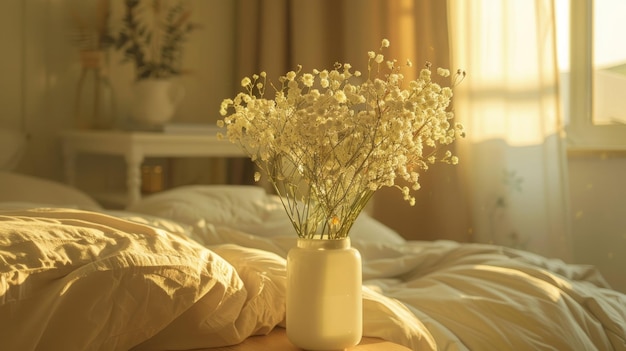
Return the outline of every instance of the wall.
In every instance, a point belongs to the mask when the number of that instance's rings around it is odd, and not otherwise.
[[[77,52],[68,39],[68,11],[81,0],[2,0],[0,4],[0,44],[2,48],[0,61],[0,127],[23,128],[30,136],[27,152],[17,171],[57,180],[62,180],[60,145],[57,132],[72,126],[72,107],[79,70]],[[626,161],[623,154],[595,154],[571,155],[569,160],[574,258],[576,262],[596,265],[615,287],[626,292],[626,187],[623,180],[626,173]],[[187,91],[184,103],[175,119],[181,121],[215,121],[219,104],[224,97],[230,96],[237,81],[233,79],[235,63],[232,56],[234,8],[232,2],[193,0],[194,20],[204,26],[200,31],[191,36],[184,55],[185,65],[193,71],[181,79]],[[118,56],[111,68],[114,86],[119,93],[121,110],[120,117],[125,118],[133,69],[127,65],[120,65]],[[87,169],[104,163],[110,165],[106,179],[123,176],[121,160],[88,159],[83,162]],[[179,166],[188,170],[185,181],[196,181],[203,169],[184,164]],[[413,226],[409,213],[405,215],[408,224],[390,223],[394,227]],[[384,201],[402,202],[401,196],[395,192]],[[113,1],[118,6],[122,1]],[[427,196],[438,196],[429,192]]]
[[[624,183],[626,172],[626,153],[608,152],[602,152],[584,153],[571,153],[568,160],[571,206],[573,246],[574,258],[578,262],[597,266],[614,287],[626,293],[626,183]]]
[[[74,102],[81,68],[78,59],[78,49],[71,41],[73,30],[70,14],[74,11],[86,16],[93,11],[95,1],[73,0],[5,0],[0,3],[0,28],[3,34],[0,38],[3,53],[0,57],[0,75],[2,79],[0,89],[0,127],[22,128],[29,136],[28,148],[18,170],[25,173],[59,180],[63,179],[58,132],[74,126]],[[190,71],[178,80],[185,87],[186,95],[174,120],[185,122],[200,122],[213,123],[217,120],[220,101],[235,90],[233,48],[233,30],[234,6],[232,2],[192,0],[191,5],[193,12],[192,21],[200,25],[201,29],[192,33],[185,45],[182,65]],[[132,64],[121,64],[122,57],[120,53],[113,53],[110,59],[110,73],[119,113],[119,123],[124,123],[127,119],[134,76]],[[122,1],[113,1],[113,19],[120,17],[123,12]],[[99,159],[90,164],[90,160],[83,160],[87,170],[103,160]]]
[[[22,125],[22,94],[23,88],[21,76],[23,65],[22,59],[23,55],[22,8],[19,0],[11,0],[3,2],[0,6],[0,32],[4,33],[0,38],[0,44],[2,48],[2,53],[0,56],[0,88],[0,126],[12,128],[20,128]],[[10,33],[13,35],[6,35]]]

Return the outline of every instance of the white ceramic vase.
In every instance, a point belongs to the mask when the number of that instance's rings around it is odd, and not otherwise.
[[[287,261],[286,333],[290,341],[298,347],[309,350],[341,350],[357,345],[362,337],[362,269],[360,252],[352,247],[349,238],[337,240],[299,239],[296,246],[289,251]]]
[[[143,79],[136,82],[133,88],[133,99],[131,103],[131,118],[136,125],[151,128],[159,127],[172,119],[180,102],[184,96],[185,92],[183,86],[169,79]]]

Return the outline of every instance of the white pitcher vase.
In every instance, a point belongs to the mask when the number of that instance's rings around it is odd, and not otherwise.
[[[133,88],[133,99],[131,103],[131,119],[138,125],[146,127],[159,127],[173,118],[179,104],[185,95],[185,91],[183,86],[169,79],[143,79],[136,82]]]

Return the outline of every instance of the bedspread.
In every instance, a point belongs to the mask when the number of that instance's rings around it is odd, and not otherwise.
[[[275,325],[284,325],[285,273],[285,255],[296,239],[293,235],[264,236],[210,223],[186,223],[143,213],[117,212],[105,213],[53,208],[24,210],[0,211],[0,338],[9,349],[29,350],[54,345],[62,349],[149,350],[170,350],[200,348],[234,344],[251,335],[268,333]],[[447,241],[394,243],[359,239],[357,234],[352,241],[363,257],[364,335],[382,338],[420,350],[626,350],[626,296],[609,288],[593,267],[567,264],[525,252],[490,245],[462,244]]]
[[[552,260],[528,252],[490,245],[464,244],[448,241],[423,242],[409,241],[402,245],[353,240],[353,246],[360,251],[363,259],[364,289],[364,335],[386,339],[409,347],[415,350],[626,350],[626,296],[611,289],[594,267],[567,264],[560,260]],[[258,247],[284,257],[296,239],[289,237],[262,238],[224,228],[210,228],[211,235],[201,235],[207,240],[214,242],[229,242],[246,247]]]
[[[229,248],[209,250],[181,235],[176,224],[150,219],[139,223],[100,213],[63,209],[36,209],[26,211],[0,212],[0,337],[2,350],[180,350],[236,344],[249,335],[266,333],[284,319],[283,297],[284,259],[270,254],[235,265],[236,259],[227,262],[219,253],[228,256]],[[253,259],[256,250],[246,248],[244,258]],[[260,269],[259,275],[245,268],[250,262]],[[278,277],[272,276],[273,266],[279,266]]]

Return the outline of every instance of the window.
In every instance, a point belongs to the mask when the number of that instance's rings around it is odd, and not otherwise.
[[[622,0],[556,0],[558,56],[562,79],[561,91],[570,149],[599,150],[626,150],[626,46],[621,43],[623,33],[626,33],[626,3]]]

